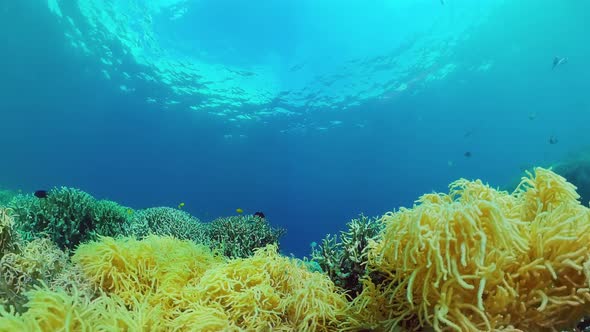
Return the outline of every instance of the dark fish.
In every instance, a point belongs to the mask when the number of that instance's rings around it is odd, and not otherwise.
[[[468,151],[464,153],[464,156],[468,158],[472,156],[471,152],[469,151]]]
[[[552,135],[553,136],[550,136],[549,140],[549,144],[557,144],[558,142],[558,141],[557,137]]]
[[[255,212],[254,215],[255,216],[260,218],[263,219],[265,218],[265,216],[263,212],[257,211],[259,212]]]
[[[34,194],[37,198],[44,199],[48,197],[48,192],[45,190],[38,190],[34,192]]]

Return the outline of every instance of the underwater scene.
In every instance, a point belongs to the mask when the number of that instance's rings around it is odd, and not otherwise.
[[[586,0],[28,0],[2,0],[0,8],[0,332],[39,331],[507,331],[590,331],[590,18],[590,2]]]

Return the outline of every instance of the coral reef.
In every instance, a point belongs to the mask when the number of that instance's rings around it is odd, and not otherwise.
[[[98,220],[120,220],[118,227],[89,227],[72,253],[61,250],[55,241],[63,238],[34,235],[31,241],[21,241],[16,235],[9,210],[0,208],[0,238],[3,248],[0,260],[0,331],[323,331],[557,331],[575,327],[582,318],[590,314],[590,208],[581,204],[574,186],[552,171],[538,168],[522,179],[514,193],[497,190],[480,181],[457,180],[449,186],[449,193],[424,194],[412,208],[403,208],[374,220],[363,216],[348,223],[348,229],[337,236],[328,236],[318,248],[314,248],[311,261],[280,256],[276,242],[284,230],[272,228],[263,217],[245,216],[218,219],[205,224],[179,210],[162,208],[131,213],[113,202],[80,199],[92,205],[87,211],[77,203],[60,203],[60,207],[21,208],[25,211],[51,212],[58,216],[88,215],[92,223]],[[51,234],[52,227],[32,227],[27,231]],[[25,220],[45,220],[32,212]],[[101,236],[103,232],[119,233],[113,237]],[[55,204],[44,200],[33,204]]]
[[[359,218],[351,220],[347,225],[347,230],[340,233],[340,237],[327,235],[320,246],[312,248],[312,261],[317,263],[336,285],[348,291],[349,296],[353,298],[357,296],[362,290],[362,284],[359,280],[366,275],[367,254],[368,244],[370,240],[375,240],[382,228],[382,224],[378,218],[371,218],[361,215]]]
[[[257,331],[261,330],[294,331],[332,331],[355,330],[360,324],[350,313],[349,304],[345,297],[325,275],[310,272],[294,260],[278,255],[276,245],[271,245],[259,250],[250,258],[228,260],[211,252],[207,247],[170,237],[149,236],[140,241],[133,238],[103,238],[99,241],[81,245],[72,258],[79,264],[87,277],[101,289],[101,295],[91,300],[88,296],[43,288],[39,288],[27,293],[29,310],[22,314],[6,310],[0,311],[0,331],[16,330],[39,331],[76,330],[223,331]]]
[[[524,178],[514,194],[497,191],[479,181],[460,180],[453,183],[449,194],[430,194],[422,196],[415,207],[387,214],[382,218],[385,228],[378,240],[370,244],[368,269],[386,277],[378,283],[366,277],[363,293],[355,299],[355,307],[372,322],[375,328],[388,330],[398,328],[415,331],[431,326],[437,331],[449,330],[460,331],[498,330],[547,331],[574,326],[588,312],[590,297],[588,285],[590,249],[590,210],[579,203],[574,187],[563,178],[548,170],[537,168],[534,175]]]
[[[271,227],[266,218],[250,215],[236,216],[222,218],[218,218],[207,224],[207,235],[213,248],[222,252],[225,256],[233,258],[242,257],[242,258],[251,256],[257,248],[262,248],[269,244],[278,244],[279,238],[285,234],[285,229]]]
[[[126,234],[121,234],[129,221],[124,208],[113,202],[105,201],[98,201],[88,194],[78,189],[64,187],[51,190],[46,198],[40,199],[32,195],[17,195],[8,205],[14,210],[16,227],[25,240],[31,240],[38,237],[47,236],[61,248],[67,248],[72,249],[80,243],[93,239],[98,235],[113,236]]]

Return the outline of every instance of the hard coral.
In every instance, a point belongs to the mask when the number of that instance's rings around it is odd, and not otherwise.
[[[98,235],[114,236],[119,235],[124,226],[128,221],[123,208],[114,202],[104,201],[98,201],[88,194],[78,189],[64,187],[51,190],[46,198],[40,199],[30,195],[18,195],[8,204],[15,212],[15,221],[17,228],[27,241],[47,234],[59,247],[72,249],[80,243],[93,239]]]
[[[284,235],[286,231],[281,228],[272,228],[266,218],[262,218],[247,215],[245,216],[236,216],[223,218],[219,218],[207,224],[207,235],[213,248],[222,252],[225,256],[235,258],[239,257],[243,258],[251,256],[256,249],[264,247],[270,244],[278,244],[279,238]]]
[[[511,329],[521,329],[525,331],[545,331],[574,326],[587,311],[590,295],[587,278],[590,253],[590,210],[580,205],[572,185],[559,176],[548,170],[537,168],[535,174],[523,179],[520,189],[513,194],[497,191],[478,181],[461,180],[452,184],[450,194],[424,194],[413,208],[386,214],[382,219],[386,226],[379,239],[371,244],[369,255],[369,269],[385,277],[378,283],[366,278],[364,291],[355,301],[355,307],[373,322],[375,328],[420,330],[427,326],[433,326],[435,330],[473,331]]]
[[[190,240],[196,243],[208,244],[208,240],[206,236],[205,226],[196,218],[184,211],[168,207],[156,207],[137,211],[134,214],[129,229],[129,233],[140,238],[144,237],[151,234],[166,236],[172,236],[182,240]]]
[[[359,218],[351,220],[347,225],[348,230],[341,232],[340,237],[328,235],[322,242],[319,248],[312,248],[312,262],[318,263],[322,270],[327,273],[331,280],[338,286],[349,291],[348,295],[353,298],[357,296],[362,290],[362,284],[359,280],[367,274],[366,270],[368,245],[370,240],[375,240],[382,228],[382,223],[377,218],[371,218],[361,215]]]

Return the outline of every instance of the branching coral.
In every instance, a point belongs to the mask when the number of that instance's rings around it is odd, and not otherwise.
[[[520,189],[512,195],[494,190],[478,181],[461,180],[452,184],[450,194],[425,194],[412,209],[404,209],[384,216],[385,229],[378,240],[372,243],[369,253],[369,269],[386,277],[378,284],[366,278],[364,291],[355,301],[355,306],[379,328],[392,329],[401,327],[411,330],[418,330],[430,325],[436,330],[485,331],[516,328],[526,331],[540,331],[574,326],[587,310],[590,297],[584,266],[590,257],[590,211],[579,204],[574,188],[561,177],[547,170],[537,168],[535,174],[523,179]]]
[[[285,234],[285,230],[281,228],[272,228],[266,219],[255,216],[248,215],[246,216],[236,216],[223,218],[219,218],[207,224],[207,235],[211,243],[212,248],[221,251],[225,256],[234,258],[237,257],[246,257],[250,256],[254,253],[255,249],[264,247],[269,244],[278,244],[279,238]]]
[[[242,216],[219,218],[209,223],[202,223],[196,218],[181,210],[167,207],[159,207],[136,211],[126,233],[142,238],[150,234],[168,236],[172,236],[182,240],[190,240],[199,244],[204,244],[228,257],[247,257],[252,255],[255,249],[263,247],[269,244],[276,244],[285,231],[281,229],[271,227],[265,219],[254,216]]]
[[[167,207],[155,207],[137,211],[134,213],[132,221],[129,228],[129,233],[141,238],[151,234],[166,236],[172,236],[182,240],[190,240],[196,243],[208,244],[205,227],[198,219],[181,210]]]
[[[348,295],[354,298],[362,291],[362,284],[359,279],[366,275],[367,254],[368,244],[370,240],[374,240],[379,233],[382,227],[382,223],[377,219],[367,217],[362,215],[357,219],[351,220],[347,225],[347,231],[341,232],[339,242],[337,236],[328,235],[322,242],[319,248],[312,248],[312,262],[317,262],[323,271],[327,273],[331,280],[338,286],[349,291]]]
[[[64,187],[51,190],[46,198],[39,199],[31,195],[18,195],[8,204],[15,212],[15,220],[17,228],[23,235],[24,239],[29,240],[46,235],[60,247],[72,249],[80,243],[93,239],[98,235],[112,236],[120,235],[125,228],[125,224],[129,222],[123,208],[114,202],[106,201],[98,201],[88,194],[77,189]]]

